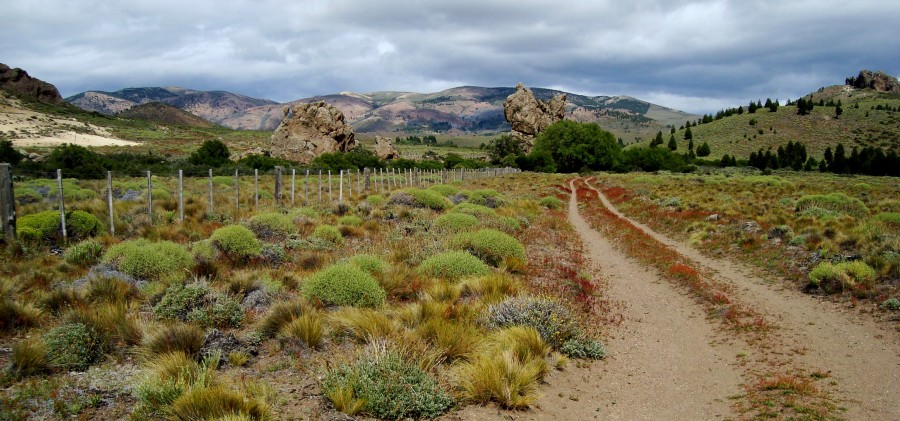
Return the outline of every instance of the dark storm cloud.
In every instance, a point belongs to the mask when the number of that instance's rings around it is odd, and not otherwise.
[[[134,86],[177,85],[200,89],[220,89],[283,101],[342,91],[406,90],[428,92],[460,85],[510,86],[520,81],[532,86],[554,87],[585,94],[628,95],[693,112],[707,112],[759,98],[794,98],[867,68],[898,74],[900,59],[900,34],[893,21],[900,13],[900,3],[879,1],[587,1],[312,1],[37,1],[5,5],[0,20],[0,62],[17,66],[56,84],[65,96],[89,89],[112,90]]]

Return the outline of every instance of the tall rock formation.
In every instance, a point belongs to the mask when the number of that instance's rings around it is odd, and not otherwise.
[[[897,78],[880,71],[874,72],[867,70],[861,70],[857,77],[850,77],[846,79],[846,84],[862,89],[867,88],[882,92],[900,92],[900,83]]]
[[[19,68],[11,68],[4,64],[0,63],[0,88],[6,91],[17,95],[31,97],[43,102],[55,103],[59,103],[63,101],[62,97],[55,86],[51,84],[30,76],[27,72]]]
[[[562,120],[565,116],[566,94],[562,94],[555,96],[548,102],[536,99],[531,90],[520,83],[516,85],[516,91],[504,100],[504,117],[510,124],[512,128],[510,136],[522,142],[526,153],[530,151],[538,134],[554,123]]]
[[[322,101],[308,103],[301,103],[283,108],[284,117],[272,136],[272,147],[271,152],[273,156],[308,164],[316,157],[324,153],[339,152],[347,152],[351,150],[357,145],[353,131],[350,125],[345,122],[344,114],[338,109]]]
[[[375,140],[374,153],[378,158],[383,160],[400,158],[401,157],[400,153],[393,144],[391,139],[384,137],[380,136],[376,136]]]

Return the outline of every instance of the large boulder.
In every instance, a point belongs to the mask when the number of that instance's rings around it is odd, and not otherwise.
[[[401,157],[400,153],[393,144],[391,139],[384,137],[380,136],[376,136],[375,141],[375,154],[378,158],[383,160],[400,158]]]
[[[874,72],[867,70],[861,70],[857,77],[850,77],[846,79],[846,84],[863,89],[867,88],[882,92],[900,92],[900,83],[897,78],[880,71]]]
[[[271,152],[272,156],[308,164],[316,157],[324,153],[341,152],[347,152],[351,150],[357,145],[353,131],[350,125],[345,122],[344,114],[338,109],[322,101],[308,103],[302,103],[283,107],[284,117],[272,136],[272,145]]]
[[[554,123],[562,120],[565,116],[566,94],[557,95],[547,102],[537,99],[531,90],[520,83],[516,87],[516,91],[504,100],[504,114],[506,121],[510,123],[512,128],[510,136],[522,142],[525,153],[530,151],[537,135]]]
[[[17,95],[34,98],[41,102],[58,103],[63,101],[62,97],[55,86],[51,84],[29,76],[27,72],[19,68],[11,68],[4,64],[0,63],[0,88],[6,91]]]

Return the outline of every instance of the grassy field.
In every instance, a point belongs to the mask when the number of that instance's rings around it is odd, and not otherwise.
[[[186,180],[185,221],[178,221],[174,179],[154,178],[153,218],[147,215],[146,196],[115,201],[116,236],[105,229],[108,213],[101,182],[66,180],[69,243],[59,241],[52,199],[42,199],[43,185],[17,184],[17,196],[31,198],[19,208],[20,242],[5,245],[0,270],[0,347],[13,349],[0,355],[3,389],[0,393],[0,420],[28,417],[108,419],[213,418],[235,413],[247,419],[331,417],[337,411],[389,419],[431,417],[462,406],[493,402],[504,408],[521,409],[533,404],[541,379],[575,359],[601,359],[596,288],[582,267],[584,260],[554,193],[563,176],[520,174],[378,194],[345,193],[345,203],[317,202],[305,207],[277,207],[266,187],[257,211],[249,194],[242,194],[242,211],[234,212],[232,178],[214,178],[216,212],[208,210],[205,179]],[[116,180],[116,194],[143,188],[144,179]],[[250,192],[252,179],[243,179],[241,189]]]

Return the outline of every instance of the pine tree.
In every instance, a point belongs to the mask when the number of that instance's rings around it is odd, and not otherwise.
[[[677,144],[674,135],[670,135],[670,138],[667,145],[670,151],[674,151],[677,150]]]
[[[690,127],[688,127],[685,132],[684,135],[684,139],[687,140],[692,140],[693,136]],[[689,149],[693,149],[692,147]],[[692,141],[691,144],[692,146]]]
[[[697,156],[700,157],[705,157],[710,155],[711,151],[709,146],[707,142],[703,142],[697,150]]]
[[[842,115],[843,111],[843,110],[840,104],[838,104],[835,108],[835,117],[838,118]]]
[[[651,142],[649,146],[652,148],[654,148],[659,145],[663,144],[663,140],[662,133],[661,131],[658,131],[654,140],[652,141]]]

